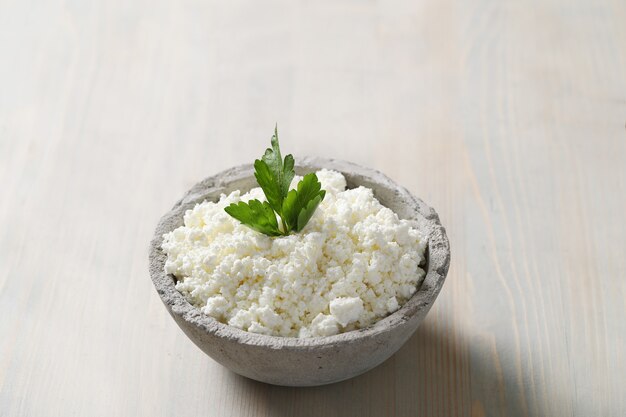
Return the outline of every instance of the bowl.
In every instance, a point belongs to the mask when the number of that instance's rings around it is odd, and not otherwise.
[[[227,194],[236,189],[246,191],[256,186],[252,164],[232,168],[210,177],[194,185],[159,222],[149,250],[149,265],[151,278],[162,301],[172,317],[185,334],[204,352],[216,361],[240,375],[271,384],[289,386],[315,386],[341,381],[361,374],[380,364],[396,352],[416,330],[427,314],[441,289],[449,267],[450,257],[449,242],[436,212],[419,199],[381,173],[349,162],[319,158],[301,158],[295,172],[300,175],[326,168],[341,172],[346,178],[348,189],[362,185],[371,188],[380,202],[394,211],[400,218],[417,220],[418,228],[429,238],[426,253],[425,277],[417,291],[400,309],[366,328],[326,337],[300,338],[271,336],[252,333],[230,326],[202,313],[199,308],[192,306],[175,287],[175,277],[164,272],[166,255],[161,248],[163,235],[181,226],[185,212],[204,200],[217,201],[222,193]]]

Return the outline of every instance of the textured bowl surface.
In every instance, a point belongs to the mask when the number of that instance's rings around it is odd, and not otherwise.
[[[340,171],[346,178],[349,189],[362,185],[373,189],[376,198],[403,218],[416,220],[419,228],[428,237],[426,275],[418,291],[396,312],[366,328],[327,337],[303,338],[287,338],[250,333],[219,322],[188,303],[184,296],[175,289],[175,277],[164,272],[166,257],[161,248],[163,234],[169,232],[182,225],[184,212],[204,200],[217,201],[220,195],[237,189],[245,191],[256,186],[252,164],[230,169],[208,178],[197,184],[160,220],[150,247],[149,264],[152,281],[168,311],[182,330],[198,347],[215,360],[238,374],[267,383],[291,386],[311,386],[331,383],[354,377],[380,364],[397,351],[415,331],[433,304],[443,284],[449,267],[450,257],[449,242],[436,212],[420,200],[379,172],[347,162],[320,158],[299,158],[296,171],[299,175],[325,168]]]

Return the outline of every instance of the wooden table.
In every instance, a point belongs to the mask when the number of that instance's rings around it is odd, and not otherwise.
[[[626,3],[622,0],[451,1],[147,1],[50,1],[39,3],[0,0],[0,375],[0,416],[571,416],[626,416]],[[286,152],[347,159],[383,171],[436,208],[449,232],[453,254],[452,266],[441,295],[422,327],[395,356],[366,375],[335,385],[305,389],[268,386],[236,376],[207,357],[187,339],[164,310],[147,274],[147,246],[158,219],[193,183],[230,166],[249,162],[261,155],[277,120]]]

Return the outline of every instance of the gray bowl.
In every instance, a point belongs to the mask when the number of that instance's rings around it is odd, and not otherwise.
[[[270,336],[252,333],[221,323],[190,304],[175,288],[175,277],[164,272],[166,257],[161,248],[163,234],[169,232],[182,225],[184,212],[204,200],[217,201],[221,193],[227,194],[236,189],[246,191],[256,186],[252,165],[239,166],[222,172],[198,183],[160,220],[150,247],[149,266],[152,281],[165,306],[183,332],[207,355],[236,373],[266,383],[289,386],[311,386],[327,384],[347,379],[365,372],[380,364],[396,352],[416,330],[433,304],[443,284],[449,267],[450,257],[449,242],[436,212],[420,200],[379,172],[347,162],[318,158],[298,159],[296,170],[299,175],[325,168],[344,173],[349,188],[361,185],[371,188],[379,201],[403,218],[417,220],[419,229],[428,237],[426,275],[418,291],[396,312],[366,328],[327,337],[299,338]]]

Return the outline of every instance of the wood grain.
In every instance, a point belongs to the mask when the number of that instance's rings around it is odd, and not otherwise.
[[[626,2],[617,0],[335,1],[63,1],[25,2],[0,0],[0,378],[0,415],[5,416],[457,416],[626,416],[626,130]],[[229,373],[194,347],[168,316],[147,276],[147,245],[159,217],[197,180],[233,165],[251,161],[264,148],[276,120],[289,152],[347,159],[383,171],[438,209],[454,250],[451,270],[439,300],[418,332],[395,356],[366,375],[335,385],[305,389],[268,386]]]

